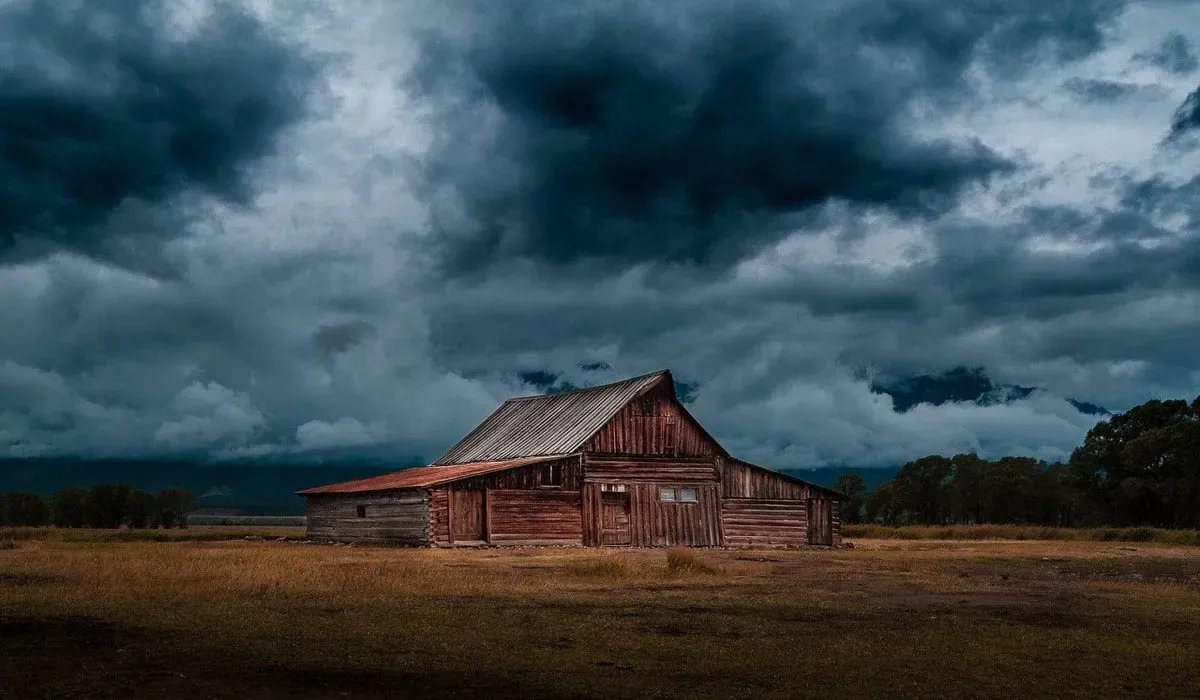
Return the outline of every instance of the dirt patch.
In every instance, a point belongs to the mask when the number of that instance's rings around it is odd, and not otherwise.
[[[401,688],[405,697],[487,696],[492,697],[538,696],[515,678],[503,678],[480,673],[467,675],[438,672],[384,672],[370,669],[285,667],[248,657],[245,653],[213,648],[187,636],[125,627],[101,620],[79,617],[39,618],[0,616],[0,696],[19,689],[19,697],[110,697],[145,698],[197,696],[215,698],[353,697],[360,698],[393,698]]]
[[[23,586],[43,585],[48,584],[55,583],[56,579],[49,576],[0,572],[0,585]]]

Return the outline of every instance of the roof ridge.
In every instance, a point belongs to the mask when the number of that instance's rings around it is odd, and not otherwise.
[[[544,398],[552,396],[556,397],[585,392],[605,389],[619,385],[643,380],[653,376],[669,374],[670,369],[663,369],[633,377],[604,384],[586,387],[548,394],[536,394],[513,397],[506,399],[503,403],[523,401]]]

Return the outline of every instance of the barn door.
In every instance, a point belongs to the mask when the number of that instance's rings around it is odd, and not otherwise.
[[[450,495],[450,504],[452,541],[457,542],[482,541],[486,539],[485,519],[485,499],[483,490],[465,490],[459,491],[451,490]]]
[[[631,543],[630,522],[630,494],[626,492],[616,492],[606,491],[601,493],[600,544],[605,545],[627,545]]]
[[[832,501],[825,499],[808,499],[807,504],[808,544],[818,545],[833,546]]]

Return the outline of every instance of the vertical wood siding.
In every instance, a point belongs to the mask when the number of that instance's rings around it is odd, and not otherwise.
[[[667,386],[654,389],[629,403],[590,439],[584,449],[589,452],[619,454],[682,456],[712,456],[721,453],[719,446],[709,438],[692,418],[683,412],[671,397]]]
[[[797,483],[772,472],[732,459],[727,459],[724,464],[722,477],[723,487],[723,497],[728,498],[749,498],[774,500],[803,500],[814,497],[813,489],[803,484]]]
[[[428,492],[419,489],[390,492],[368,492],[356,494],[333,494],[310,496],[306,501],[307,534],[308,539],[340,541],[373,541],[412,545],[429,545],[432,535]],[[358,507],[365,508],[365,517],[358,517]]]
[[[487,489],[532,489],[544,487],[543,481],[550,466],[557,466],[561,471],[562,490],[579,490],[581,482],[581,455],[571,455],[560,459],[543,462],[457,481],[449,485],[454,490]]]
[[[600,483],[586,483],[583,489],[583,542],[587,545],[617,544],[626,539],[631,546],[647,547],[656,546],[719,546],[721,542],[720,497],[718,485],[712,482],[690,482],[672,481],[660,483],[637,483],[628,485],[629,514],[627,519],[616,514],[609,506],[605,528],[606,513],[605,499],[616,502],[621,496],[602,492]],[[684,487],[696,489],[697,499],[696,503],[665,502],[659,501],[659,490],[663,486],[677,488]],[[617,525],[628,522],[628,537],[620,537],[615,530]]]

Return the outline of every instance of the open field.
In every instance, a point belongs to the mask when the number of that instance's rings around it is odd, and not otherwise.
[[[1126,542],[1152,542],[1166,544],[1200,546],[1200,530],[1168,529],[1145,527],[1128,527],[1076,528],[1010,525],[887,526],[872,524],[842,524],[842,534],[848,538],[922,540],[1038,540],[1065,541]]]
[[[0,551],[0,697],[116,696],[121,697],[385,697],[480,696],[573,697],[1192,697],[1200,686],[1200,547],[1092,542],[854,540],[854,549],[754,552],[712,551],[674,555],[660,550],[519,550],[440,551],[313,545],[290,541],[112,541],[98,535],[91,541],[25,538]]]

